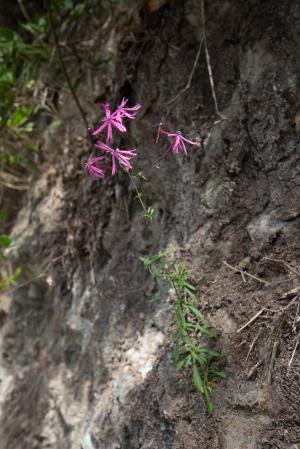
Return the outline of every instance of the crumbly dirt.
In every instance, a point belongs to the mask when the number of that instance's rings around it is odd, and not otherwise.
[[[140,118],[130,125],[129,138],[122,145],[136,145],[139,152],[136,172],[143,176],[147,203],[156,210],[152,227],[144,221],[132,184],[124,172],[100,183],[86,178],[83,168],[90,151],[80,117],[68,92],[60,92],[58,117],[63,121],[59,128],[45,132],[45,149],[49,152],[41,177],[33,184],[26,206],[21,210],[13,232],[16,238],[13,256],[24,267],[23,278],[24,286],[14,292],[11,305],[3,311],[0,404],[2,408],[1,449],[139,449],[296,449],[300,447],[299,406],[299,302],[300,266],[299,250],[300,180],[298,112],[299,96],[300,5],[291,1],[215,1],[206,5],[206,34],[219,107],[226,120],[216,116],[203,50],[189,89],[176,101],[169,103],[187,83],[199,45],[203,25],[198,1],[150,1],[125,5],[121,2],[112,11],[104,6],[92,14],[84,31],[91,40],[79,50],[86,79],[79,84],[78,93],[91,120],[96,124],[95,102],[112,101],[125,96],[144,105]],[[187,266],[199,297],[199,304],[219,334],[218,347],[225,355],[226,379],[215,383],[214,414],[208,415],[204,402],[193,386],[189,372],[177,373],[172,365],[169,334],[174,321],[164,292],[161,303],[150,304],[147,300],[155,287],[139,260],[139,256],[155,252],[175,244],[180,258]],[[162,147],[155,145],[156,126],[161,121],[170,129],[181,131],[202,144],[190,150],[188,159],[170,156],[161,161]],[[96,70],[89,68],[89,56],[95,63]],[[101,49],[103,58],[98,62],[96,49]]]

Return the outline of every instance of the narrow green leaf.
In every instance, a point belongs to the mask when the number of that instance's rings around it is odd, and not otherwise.
[[[145,267],[149,267],[147,266],[151,265],[151,262],[149,257],[144,257],[140,256],[139,259],[144,265]]]
[[[176,370],[178,370],[178,371],[183,368],[186,364],[186,359],[182,359],[178,361],[175,365]]]
[[[189,290],[196,291],[196,288],[189,283],[185,281],[183,284],[183,286],[188,288]]]
[[[20,275],[22,270],[21,267],[17,267],[14,271],[14,272],[11,278],[11,282],[14,284],[15,284],[17,280]]]
[[[186,366],[189,366],[192,362],[192,356],[190,353],[186,359]]]
[[[190,339],[185,330],[181,327],[182,328],[178,329],[178,334],[180,337],[182,341],[185,345],[189,345],[190,343]]]
[[[194,315],[195,316],[202,321],[205,322],[204,316],[194,305],[190,304],[186,304],[186,305]]]
[[[211,396],[211,391],[210,387],[207,386],[209,385],[204,384],[204,397],[206,402],[207,408],[209,413],[212,413],[213,409],[213,404]]]
[[[205,326],[200,326],[200,330],[202,335],[206,335],[212,338],[215,338],[216,336],[216,335],[212,328]]]
[[[176,310],[177,312],[177,316],[179,321],[184,328],[186,324],[186,319],[184,314],[182,304],[178,303],[177,306]]]
[[[184,290],[191,300],[194,301],[197,299],[196,295],[195,295],[188,289],[186,289]]]
[[[200,391],[203,395],[204,393],[204,388],[201,376],[197,367],[195,363],[193,365],[193,380],[195,385],[199,392]]]
[[[205,365],[206,363],[206,361],[204,357],[199,356],[196,352],[192,351],[192,355],[195,360],[197,360],[197,362],[201,365]]]
[[[206,396],[206,404],[208,412],[210,415],[213,411],[213,403],[211,399],[211,398]]]
[[[226,373],[222,371],[215,371],[211,370],[210,373],[211,374],[216,377],[218,377],[224,379],[226,378]]]
[[[194,331],[195,330],[195,326],[194,324],[190,322],[186,322],[185,326],[190,330]]]
[[[175,344],[174,349],[173,347],[172,355],[173,361],[175,364],[178,363],[178,362],[180,358],[180,353],[178,344]]]
[[[160,291],[158,291],[154,293],[150,296],[149,301],[151,303],[152,303],[159,300],[160,298]]]
[[[196,352],[201,353],[207,353],[210,357],[211,358],[215,357],[216,358],[221,358],[221,354],[219,352],[211,350],[211,349],[203,347],[197,346],[195,346],[194,349]]]

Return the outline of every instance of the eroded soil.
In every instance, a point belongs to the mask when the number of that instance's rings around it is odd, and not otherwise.
[[[121,3],[113,9],[96,8],[81,34],[87,42],[78,48],[84,76],[77,90],[93,126],[96,122],[97,103],[127,97],[144,105],[141,115],[130,127],[129,138],[122,145],[137,145],[139,155],[136,171],[146,179],[143,184],[148,204],[155,209],[155,219],[151,228],[144,219],[132,185],[125,172],[99,183],[85,177],[84,164],[91,152],[81,119],[69,94],[60,91],[58,116],[63,121],[59,128],[51,131],[51,124],[44,136],[45,158],[42,175],[36,179],[12,232],[15,237],[14,258],[23,267],[23,287],[0,299],[4,317],[1,332],[2,357],[0,371],[1,449],[114,449],[200,449],[295,449],[300,447],[298,408],[300,401],[299,378],[299,294],[300,272],[299,247],[300,181],[298,112],[299,94],[300,6],[291,1],[212,2],[206,5],[206,34],[219,107],[225,119],[216,116],[203,50],[188,90],[176,101],[170,102],[187,83],[201,39],[202,22],[199,1],[139,1],[124,8]],[[160,303],[149,304],[148,299],[155,287],[139,260],[139,256],[156,252],[171,244],[177,246],[179,259],[186,263],[199,297],[199,304],[219,333],[218,346],[226,355],[225,370],[228,378],[215,384],[215,411],[210,417],[187,372],[177,373],[172,365],[170,334],[174,321],[165,292]],[[198,141],[199,146],[190,150],[188,159],[173,156],[161,160],[163,147],[155,145],[156,126],[162,121],[168,129],[177,130]],[[87,68],[92,60],[96,69]]]

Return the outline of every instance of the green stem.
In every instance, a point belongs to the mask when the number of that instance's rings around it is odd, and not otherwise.
[[[134,179],[128,171],[127,173],[131,181],[136,192],[137,196],[136,196],[140,203],[144,212],[146,217],[149,217],[149,213],[143,200],[142,199],[142,193],[139,191],[137,186],[134,180]]]

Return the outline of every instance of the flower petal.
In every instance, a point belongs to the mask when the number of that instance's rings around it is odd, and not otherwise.
[[[100,141],[97,141],[95,144],[96,147],[102,149],[102,150],[112,154],[114,151],[113,149],[104,143]]]
[[[181,140],[180,144],[183,151],[186,156],[188,156],[187,150],[183,140],[181,138]]]
[[[99,157],[96,157],[92,158],[88,161],[86,165],[89,175],[95,177],[100,178],[104,178],[105,176],[105,169],[101,167],[97,166],[97,164],[101,161],[105,159],[104,155]]]
[[[101,126],[91,133],[93,136],[94,136],[100,133],[107,125],[106,123],[103,123]]]
[[[182,139],[183,140],[188,143],[192,145],[194,145],[198,143],[187,139],[182,136],[181,135]]]

